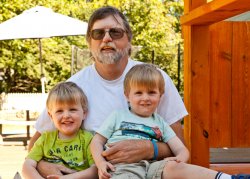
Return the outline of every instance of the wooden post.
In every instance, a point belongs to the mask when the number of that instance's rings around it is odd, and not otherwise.
[[[191,155],[190,160],[191,163],[206,167],[209,167],[209,129],[210,91],[210,68],[208,52],[209,50],[209,25],[202,25],[196,26],[188,25],[183,27],[184,43],[184,101],[186,106],[189,113],[189,116],[185,118],[184,126],[185,125],[184,136]],[[187,13],[193,9],[206,3],[206,0],[198,0],[194,1],[186,0],[185,2],[184,0],[185,6],[184,12]]]
[[[0,135],[2,135],[2,124],[0,124]]]
[[[30,126],[28,125],[26,126],[27,136],[27,140],[30,139]],[[30,121],[30,113],[29,112],[31,111],[27,110],[26,111],[26,121]]]

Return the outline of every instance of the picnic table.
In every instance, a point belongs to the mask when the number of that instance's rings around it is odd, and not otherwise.
[[[30,127],[34,125],[35,124],[35,120],[32,120],[30,117],[30,111],[28,110],[26,110],[26,118],[25,118],[26,120],[15,119],[13,120],[5,119],[1,118],[0,121],[0,138],[4,138],[5,136],[5,141],[22,141],[24,146],[27,146],[27,141],[30,140],[31,136],[30,135]],[[7,134],[3,134],[3,126],[5,125],[9,125],[22,126],[26,126],[26,134],[27,135],[23,136],[13,134],[9,134],[7,135],[12,137],[7,137],[6,138]]]

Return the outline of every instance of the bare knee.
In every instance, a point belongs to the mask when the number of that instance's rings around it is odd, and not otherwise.
[[[165,166],[163,171],[162,178],[163,179],[181,179],[183,176],[180,171],[182,170],[180,169],[184,167],[184,163],[178,163],[174,161],[168,161]]]

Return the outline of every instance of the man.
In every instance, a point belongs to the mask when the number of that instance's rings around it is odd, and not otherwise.
[[[94,64],[82,70],[68,80],[74,82],[83,89],[88,99],[89,105],[89,113],[84,123],[84,128],[90,131],[95,131],[112,111],[118,109],[123,109],[128,107],[123,91],[123,82],[125,75],[132,66],[139,63],[130,59],[132,34],[130,27],[124,15],[118,9],[111,7],[103,7],[94,12],[89,21],[87,33],[86,37],[89,47],[94,59]],[[144,159],[148,160],[153,159],[161,159],[173,155],[167,145],[163,143],[157,143],[157,145],[149,141],[141,140],[132,141],[127,140],[111,144],[103,154],[110,163],[130,163],[137,162]],[[177,135],[183,140],[182,128],[179,120],[187,114],[185,107],[176,89],[171,80],[166,73],[162,72],[165,82],[165,94],[163,95],[157,111],[173,129]],[[250,178],[250,175],[241,175],[233,176],[207,169],[199,166],[173,161],[168,161],[160,168],[156,169],[160,172],[158,178],[198,179],[202,178],[207,179],[225,179]],[[43,131],[54,129],[53,124],[49,118],[45,110],[39,117],[35,126],[37,131],[30,142],[29,149],[31,148]],[[45,162],[40,162],[38,169],[43,178],[50,174],[61,175],[75,172],[60,165],[52,164]]]
[[[111,112],[117,109],[123,109],[128,107],[123,91],[123,82],[125,75],[132,66],[139,63],[130,59],[132,34],[131,29],[124,15],[118,9],[111,7],[103,7],[94,12],[89,21],[86,37],[91,52],[94,60],[94,64],[82,70],[68,80],[74,82],[81,87],[87,96],[89,103],[89,113],[87,118],[84,123],[84,128],[90,131],[95,131],[102,123]],[[131,162],[137,162],[143,159],[149,160],[154,158],[161,159],[171,155],[171,151],[165,143],[157,143],[157,147],[149,141],[139,140],[130,145],[130,140],[115,143],[109,146],[110,148],[104,152],[104,156],[112,163]],[[162,71],[166,85],[165,86],[165,93],[161,101],[157,111],[173,129],[179,138],[183,140],[182,128],[179,120],[185,116],[187,112],[181,98],[178,93],[174,85],[168,75]],[[30,142],[29,149],[31,148],[39,136],[46,130],[55,129],[49,118],[45,110],[39,117],[35,126],[37,131]],[[44,176],[51,174],[58,174],[68,173],[72,172],[61,166],[49,166],[43,162],[39,167],[40,173]],[[46,168],[50,170],[48,172]]]

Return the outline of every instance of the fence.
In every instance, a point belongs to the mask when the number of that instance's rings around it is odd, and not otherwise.
[[[7,93],[9,94],[2,93],[0,97],[0,144],[2,140],[3,141],[22,141],[25,146],[27,145],[27,142],[30,138],[30,127],[34,125],[36,119],[45,106],[45,103],[47,98],[47,94],[37,93]],[[3,131],[4,125],[15,126],[14,128],[15,130],[20,128],[20,126],[26,126],[26,136],[20,136],[18,135],[13,137],[12,134],[3,134]],[[16,135],[16,130],[12,133]]]
[[[3,93],[1,94],[0,103],[0,109],[3,110],[25,110],[36,111],[40,112],[45,106],[46,101],[47,97],[47,94],[39,93],[9,93],[7,94]]]

